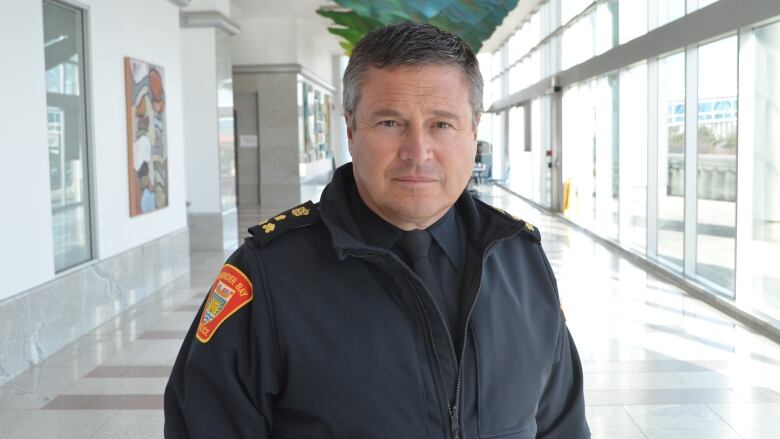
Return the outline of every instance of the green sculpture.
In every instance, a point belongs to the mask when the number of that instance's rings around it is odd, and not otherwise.
[[[349,10],[318,9],[316,13],[332,20],[336,26],[329,27],[329,31],[343,40],[340,44],[348,56],[356,43],[367,33],[376,28],[393,23],[407,21],[431,24],[458,35],[478,53],[484,40],[489,38],[508,13],[517,6],[518,0],[430,0],[426,1],[402,0],[335,0],[336,3]]]

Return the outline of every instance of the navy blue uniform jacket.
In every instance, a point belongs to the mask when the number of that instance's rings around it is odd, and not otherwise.
[[[210,291],[181,348],[165,392],[165,437],[170,438],[529,438],[582,439],[590,436],[585,418],[581,363],[560,308],[556,283],[534,227],[463,193],[455,205],[469,230],[458,333],[451,338],[443,314],[420,279],[394,253],[367,245],[360,239],[348,205],[347,191],[354,181],[350,163],[338,169],[318,204],[306,203],[250,229],[253,234],[231,257]]]

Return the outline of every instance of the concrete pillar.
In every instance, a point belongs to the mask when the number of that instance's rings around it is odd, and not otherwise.
[[[235,248],[238,243],[238,219],[236,205],[235,159],[232,75],[230,38],[239,32],[238,26],[225,14],[229,12],[229,2],[219,1],[193,3],[181,13],[182,71],[182,93],[184,97],[185,155],[187,178],[188,221],[191,247],[195,250],[221,250]],[[214,7],[210,10],[197,9],[204,7]]]
[[[249,116],[251,105],[245,102],[247,96],[256,96],[257,103],[256,110],[258,140],[257,151],[258,169],[244,172],[245,167],[255,166],[254,162],[250,164],[242,163],[239,168],[239,187],[259,185],[259,202],[265,210],[282,210],[318,196],[320,192],[316,190],[332,169],[332,159],[324,159],[307,162],[304,158],[304,133],[302,83],[305,82],[332,96],[335,91],[332,86],[319,79],[298,64],[272,64],[268,65],[238,65],[233,67],[233,80],[234,92],[239,102],[237,117],[240,122],[240,130],[247,129],[243,122]],[[243,147],[239,149],[240,160],[250,155]],[[331,108],[331,118],[340,117]]]

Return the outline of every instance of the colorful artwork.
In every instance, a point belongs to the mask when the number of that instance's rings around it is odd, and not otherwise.
[[[164,71],[162,67],[125,57],[125,82],[127,125],[130,214],[135,216],[168,206],[168,172],[165,106]]]

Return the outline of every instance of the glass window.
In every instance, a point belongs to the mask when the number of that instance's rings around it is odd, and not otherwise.
[[[623,44],[629,41],[645,34],[648,28],[648,7],[647,0],[619,0],[619,43]]]
[[[508,115],[509,126],[508,127],[508,136],[509,178],[507,183],[512,190],[530,198],[531,177],[531,164],[528,155],[525,151],[525,114],[523,105],[510,108]]]
[[[595,121],[595,114],[590,83],[582,83],[571,87],[564,92],[562,99],[562,176],[564,185],[563,206],[564,214],[576,222],[586,227],[592,227],[595,217]]]
[[[676,269],[682,270],[684,250],[684,172],[685,160],[684,156],[685,134],[685,54],[683,52],[660,59],[658,65],[658,170],[657,253],[660,260],[670,264]]]
[[[703,8],[718,1],[719,0],[698,0],[697,7],[698,9]]]
[[[591,14],[578,20],[563,32],[562,65],[563,70],[568,69],[589,59],[593,56],[594,51],[593,22]]]
[[[601,54],[611,49],[617,45],[618,41],[618,4],[617,0],[607,0],[598,5],[595,12],[595,55]]]
[[[60,271],[92,259],[91,211],[90,206],[87,124],[84,69],[83,14],[81,10],[44,0],[43,7],[45,65],[45,81],[47,101],[47,122],[55,270]]]
[[[583,10],[591,4],[593,0],[562,0],[561,9],[561,22],[563,26],[570,21],[574,17],[583,12]]]
[[[744,128],[753,132],[753,152],[752,205],[750,235],[739,240],[748,239],[750,261],[740,261],[740,267],[748,271],[752,286],[752,300],[755,308],[760,310],[780,321],[780,272],[777,268],[777,262],[780,258],[780,123],[780,83],[777,79],[780,74],[780,23],[755,29],[755,65],[753,71],[754,89],[741,92],[753,94],[753,110],[754,118],[753,125]]]
[[[497,180],[502,181],[506,180],[507,159],[507,142],[505,142],[505,112],[496,113],[491,117],[492,125],[492,136],[493,156],[492,177]]]
[[[670,22],[683,17],[686,13],[686,0],[658,0],[657,9],[658,7],[658,28]]]
[[[508,62],[510,65],[516,62],[521,57],[525,54],[525,48],[523,43],[521,31],[518,30],[509,38],[508,43]]]
[[[541,74],[541,58],[539,50],[535,50],[528,59],[528,75],[526,79],[526,86],[532,85],[536,83],[542,79]]]
[[[500,47],[499,49],[493,52],[492,59],[491,71],[493,75],[498,75],[502,72],[503,68],[502,57],[502,51]]]
[[[509,69],[508,74],[508,80],[509,94],[512,94],[523,89],[524,87],[523,79],[521,73],[522,66],[521,63],[518,63]]]
[[[621,71],[619,79],[619,127],[620,149],[619,158],[621,171],[619,176],[620,182],[619,196],[620,202],[620,241],[622,245],[640,254],[645,254],[646,244],[647,154],[647,65],[643,63],[634,67]]]
[[[612,239],[618,239],[618,181],[619,171],[618,136],[617,79],[617,75],[613,74],[595,80],[593,88],[593,95],[595,110],[596,133],[595,138],[595,173],[596,197],[595,201],[596,227],[600,234]]]
[[[737,108],[737,80],[738,66],[737,35],[698,47],[698,143],[697,256],[696,270],[697,274],[729,290],[734,290],[735,238],[736,226]]]

